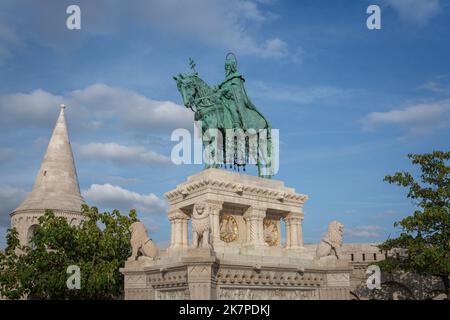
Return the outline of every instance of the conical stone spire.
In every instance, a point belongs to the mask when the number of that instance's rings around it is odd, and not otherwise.
[[[81,205],[85,203],[81,195],[74,161],[66,124],[64,112],[65,106],[61,105],[60,113],[45,155],[35,181],[33,189],[19,207],[11,213],[13,227],[25,229],[30,228],[33,224],[37,224],[37,218],[45,212],[45,209],[52,209],[56,215],[62,215],[69,219],[71,223],[79,223],[81,216]],[[29,221],[24,225],[24,220]]]

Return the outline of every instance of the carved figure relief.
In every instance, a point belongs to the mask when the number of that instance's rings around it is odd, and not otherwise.
[[[221,240],[227,243],[228,243],[232,242],[236,240],[238,236],[238,225],[235,219],[232,215],[223,215],[220,221],[220,236]]]
[[[130,239],[132,250],[132,254],[129,258],[129,260],[137,260],[140,253],[144,258],[141,259],[151,258],[149,259],[155,259],[159,253],[157,247],[152,240],[148,238],[147,233],[145,226],[142,222],[135,222],[130,226],[131,234],[131,241]]]
[[[210,214],[208,206],[204,203],[199,203],[194,206],[192,217],[193,248],[201,247],[206,248],[211,248],[209,236],[210,236],[210,219],[209,214]]]
[[[336,259],[341,259],[341,248],[343,243],[343,239],[344,225],[337,221],[333,221],[329,223],[327,234],[323,238],[319,244],[316,250],[316,257],[319,259],[328,257]]]

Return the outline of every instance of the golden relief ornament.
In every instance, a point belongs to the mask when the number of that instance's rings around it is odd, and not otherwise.
[[[264,239],[266,243],[270,246],[277,246],[279,243],[279,236],[278,225],[277,221],[268,219],[264,219],[264,224],[263,222],[264,228]]]
[[[230,215],[225,215],[221,217],[220,224],[220,239],[225,242],[228,243],[232,242],[236,240],[238,236],[238,225],[234,217]]]

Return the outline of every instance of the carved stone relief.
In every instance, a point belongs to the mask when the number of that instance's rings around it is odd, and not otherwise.
[[[238,230],[238,225],[235,219],[232,215],[224,215],[221,217],[220,224],[220,239],[225,242],[228,243],[232,242],[237,240],[239,229]]]
[[[317,290],[313,289],[261,289],[239,288],[221,288],[218,294],[218,298],[222,300],[317,300],[319,296]]]
[[[266,243],[270,246],[278,246],[279,244],[279,234],[278,225],[277,221],[269,219],[264,219],[264,224],[263,222],[264,230],[264,239]]]

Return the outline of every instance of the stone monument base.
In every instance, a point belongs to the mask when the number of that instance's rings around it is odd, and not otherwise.
[[[229,256],[223,259],[219,258],[214,252],[208,249],[188,249],[175,256],[165,255],[154,261],[143,260],[127,261],[125,267],[121,270],[125,277],[125,299],[138,300],[262,300],[321,300],[350,299],[350,276],[352,269],[347,263],[337,263],[324,266],[315,266],[313,262],[301,261],[304,263],[287,258],[277,262],[271,262],[265,261],[264,257],[250,256]]]
[[[326,259],[316,259],[315,250],[303,244],[302,234],[303,206],[308,197],[284,186],[282,181],[272,180],[216,169],[206,169],[194,175],[165,195],[170,205],[168,216],[171,226],[171,243],[169,248],[153,259],[140,258],[127,261],[121,272],[125,275],[125,299],[221,299],[225,300],[258,299],[281,299],[285,300],[316,299],[350,299],[350,275],[353,269],[348,262],[335,259],[331,256]],[[189,244],[188,225],[192,221],[192,245]]]

